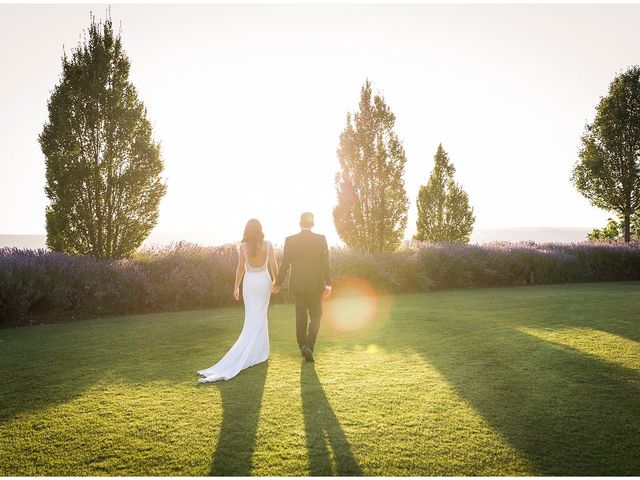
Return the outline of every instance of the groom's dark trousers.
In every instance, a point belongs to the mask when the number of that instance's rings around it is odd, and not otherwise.
[[[305,344],[313,351],[320,326],[320,322],[322,314],[322,296],[325,286],[331,285],[328,255],[328,247],[325,237],[304,229],[299,234],[288,237],[285,241],[283,256],[276,282],[277,286],[281,286],[290,268],[291,274],[289,282],[289,289],[294,298],[296,314],[296,335],[300,350]]]
[[[297,340],[300,350],[305,344],[313,351],[320,326],[320,322],[322,314],[322,303],[321,298],[322,292],[294,292],[295,307],[296,313],[296,332]]]

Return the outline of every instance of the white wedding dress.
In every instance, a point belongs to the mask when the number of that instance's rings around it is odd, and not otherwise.
[[[271,292],[271,278],[267,269],[270,253],[272,247],[270,243],[265,241],[266,251],[266,258],[264,264],[259,267],[253,267],[248,262],[248,255],[246,244],[242,243],[240,247],[245,253],[245,271],[242,290],[245,308],[245,316],[243,328],[237,341],[219,362],[206,369],[197,371],[202,377],[198,381],[202,383],[231,379],[242,370],[256,364],[266,361],[269,354],[269,343],[267,314]]]

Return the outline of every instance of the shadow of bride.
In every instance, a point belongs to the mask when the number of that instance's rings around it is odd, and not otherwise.
[[[362,475],[362,472],[352,452],[349,444],[337,418],[327,399],[314,368],[313,364],[303,362],[301,369],[301,393],[306,439],[310,469],[309,476],[331,476]],[[332,469],[329,451],[330,446],[335,460],[335,473]]]
[[[217,476],[250,476],[260,410],[268,367],[268,362],[264,362],[243,371],[236,377],[229,381],[215,383],[221,393],[223,416],[216,448],[212,461],[210,475]]]

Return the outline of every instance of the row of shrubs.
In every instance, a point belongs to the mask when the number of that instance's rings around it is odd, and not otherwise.
[[[236,246],[205,247],[179,242],[168,247],[143,250],[132,259],[109,261],[86,256],[76,256],[46,251],[9,248],[0,248],[0,325],[56,321],[63,319],[224,306],[235,303],[231,295],[238,255]],[[579,282],[640,280],[640,244],[577,243],[573,244],[497,243],[484,245],[436,244],[413,242],[394,253],[370,254],[334,247],[331,252],[332,274],[337,279],[354,277],[363,278],[379,291],[386,293],[421,292],[444,289]],[[273,302],[286,302],[291,300],[286,292],[274,296]],[[338,280],[336,291],[338,295],[340,284]]]

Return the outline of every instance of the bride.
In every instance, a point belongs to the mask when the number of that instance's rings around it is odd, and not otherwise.
[[[251,219],[247,222],[239,252],[239,258],[235,279],[234,296],[237,301],[240,296],[239,285],[244,275],[243,290],[243,296],[245,308],[244,324],[239,337],[235,343],[219,362],[206,369],[196,372],[203,377],[198,380],[203,383],[229,379],[235,376],[242,370],[256,364],[267,360],[269,353],[269,344],[267,314],[270,298],[272,281],[266,266],[270,266],[273,279],[277,278],[278,270],[274,253],[270,242],[264,240],[261,223],[256,219]]]

